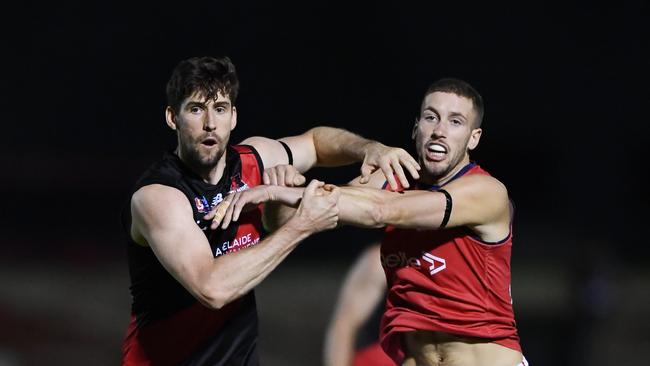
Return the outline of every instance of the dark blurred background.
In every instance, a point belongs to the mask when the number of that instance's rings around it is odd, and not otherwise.
[[[645,228],[648,204],[643,163],[648,155],[649,5],[641,0],[619,2],[600,7],[585,1],[559,6],[527,1],[518,6],[396,2],[360,4],[349,2],[206,2],[166,5],[96,3],[83,5],[25,3],[3,17],[5,67],[2,148],[2,231],[0,255],[0,365],[113,365],[119,363],[121,341],[129,318],[128,274],[118,216],[131,184],[146,167],[175,143],[174,134],[164,124],[165,84],[174,66],[183,58],[204,55],[229,55],[240,74],[239,123],[232,138],[233,143],[255,134],[275,138],[296,134],[318,125],[342,127],[391,145],[411,148],[410,131],[424,91],[431,82],[446,75],[465,79],[475,86],[487,101],[483,139],[473,158],[506,184],[517,208],[512,263],[514,304],[524,352],[532,365],[600,365],[645,363],[650,356],[650,275]],[[319,365],[324,330],[341,281],[356,255],[380,232],[346,228],[317,235],[303,243],[258,289],[262,358],[265,365]],[[359,165],[336,169],[316,169],[310,175],[340,184],[356,176]]]

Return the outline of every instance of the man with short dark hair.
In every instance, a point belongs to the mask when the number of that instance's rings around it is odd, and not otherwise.
[[[363,160],[362,171],[368,177],[371,171],[380,168],[392,178],[394,172],[406,183],[401,163],[415,175],[418,163],[403,150],[391,148],[340,129],[325,127],[314,128],[301,135],[275,140],[255,136],[233,146],[229,145],[230,134],[237,124],[236,99],[239,85],[234,65],[228,58],[201,57],[182,61],[175,69],[167,86],[168,105],[165,112],[167,125],[176,132],[178,147],[149,168],[137,182],[123,215],[123,225],[128,237],[127,247],[132,297],[132,318],[123,346],[123,365],[257,365],[257,315],[253,289],[307,236],[336,226],[338,194],[319,191],[323,182],[313,181],[307,186],[299,208],[276,232],[264,239],[260,206],[243,215],[240,221],[226,230],[210,227],[204,216],[227,196],[263,184],[264,169],[281,164],[293,164],[301,173],[314,166],[336,166]]]
[[[410,190],[399,189],[397,193],[387,189],[386,178],[374,173],[368,185],[379,189],[363,187],[358,178],[346,187],[324,186],[322,190],[341,195],[338,202],[340,222],[365,227],[387,227],[381,248],[381,259],[388,283],[386,309],[382,319],[381,342],[384,351],[396,362],[404,366],[460,365],[465,366],[505,366],[528,365],[522,355],[514,315],[510,290],[510,262],[512,243],[511,226],[513,211],[505,186],[469,159],[469,152],[477,147],[482,133],[483,102],[481,96],[466,82],[455,79],[442,79],[431,86],[423,98],[419,116],[412,131],[421,168],[420,177],[413,182]],[[259,196],[294,206],[299,203],[302,189],[276,186],[262,186],[231,198],[235,205],[215,215],[214,221],[229,223],[249,201],[260,201]]]

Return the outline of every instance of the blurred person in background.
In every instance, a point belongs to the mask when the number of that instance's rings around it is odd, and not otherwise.
[[[335,310],[326,330],[324,353],[324,366],[393,366],[397,365],[382,351],[379,341],[380,319],[383,314],[386,294],[386,278],[380,262],[380,243],[375,242],[362,251],[350,269],[345,278],[338,296]]]

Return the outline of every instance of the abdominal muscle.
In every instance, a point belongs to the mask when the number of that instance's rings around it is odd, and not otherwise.
[[[493,343],[481,339],[457,337],[446,333],[427,331],[404,332],[403,339],[406,357],[401,366],[515,366],[522,361],[522,354],[518,351]]]

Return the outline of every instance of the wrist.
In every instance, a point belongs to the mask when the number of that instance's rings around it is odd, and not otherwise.
[[[272,200],[281,203],[288,206],[296,208],[299,204],[301,200],[304,188],[298,187],[294,187],[276,186],[274,193],[276,193]]]
[[[367,142],[361,144],[362,158],[364,158],[370,154],[371,154],[373,150],[375,150],[380,149],[383,145],[383,144],[377,141],[371,140],[367,140]]]
[[[265,193],[266,191],[268,197],[267,202],[272,202],[277,201],[278,194],[277,187],[279,186],[271,185],[266,185],[265,189]]]
[[[286,222],[284,226],[291,234],[296,236],[296,237],[301,239],[307,237],[313,233],[313,225],[305,218],[299,215],[295,214]]]

